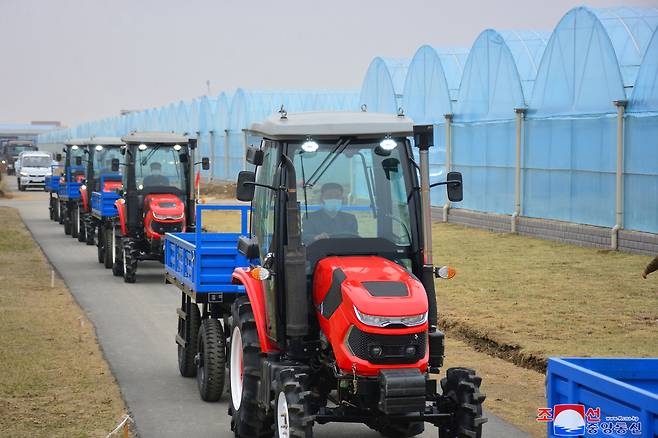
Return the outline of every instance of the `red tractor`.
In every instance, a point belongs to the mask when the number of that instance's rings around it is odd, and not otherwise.
[[[431,126],[415,126],[404,116],[369,113],[287,113],[253,125],[250,133],[263,139],[260,147],[247,150],[247,161],[256,166],[255,171],[243,170],[238,176],[237,199],[251,202],[251,232],[238,240],[238,248],[252,263],[250,267],[234,269],[233,282],[244,287],[246,293],[233,301],[227,338],[231,424],[236,436],[247,438],[274,435],[281,438],[312,436],[313,423],[362,422],[386,436],[401,437],[419,435],[427,423],[437,426],[440,438],[481,437],[483,424],[481,380],[471,368],[451,368],[440,382],[441,391],[432,377],[443,366],[444,334],[437,330],[437,310],[434,280],[446,271],[432,266],[429,190],[434,185],[446,185],[450,201],[462,200],[462,178],[459,172],[449,172],[446,181],[429,184],[428,150],[433,138]],[[413,160],[411,136],[419,150],[420,164]]]
[[[122,139],[126,146],[121,149],[124,157],[122,164],[117,158],[112,161],[112,170],[116,173],[123,164],[121,197],[115,203],[118,213],[118,219],[114,227],[114,232],[106,242],[106,251],[115,248],[112,254],[114,275],[122,275],[126,283],[135,283],[138,261],[149,260],[163,261],[163,237],[166,232],[181,232],[194,228],[194,165],[194,150],[196,146],[196,140],[172,133],[150,132],[134,132]],[[209,161],[205,157],[201,163],[204,169],[209,168]]]

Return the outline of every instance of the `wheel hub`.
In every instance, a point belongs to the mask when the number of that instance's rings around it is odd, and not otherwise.
[[[232,402],[235,409],[240,409],[243,386],[243,348],[240,329],[235,326],[231,339],[230,362],[230,385]]]
[[[277,406],[277,420],[278,436],[281,438],[289,438],[289,415],[286,397],[284,392],[280,392],[278,397]]]

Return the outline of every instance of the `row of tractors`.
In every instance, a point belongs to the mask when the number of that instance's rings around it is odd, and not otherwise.
[[[432,126],[415,126],[407,117],[372,113],[282,113],[251,126],[250,133],[262,139],[260,145],[244,148],[249,169],[237,175],[237,199],[244,202],[227,205],[198,204],[195,194],[199,168],[208,169],[209,159],[195,160],[196,141],[174,133],[134,132],[122,138],[75,139],[65,143],[61,164],[46,181],[51,219],[63,224],[65,233],[85,244],[97,246],[98,262],[128,283],[136,282],[138,262],[153,260],[163,263],[165,281],[181,289],[176,340],[180,375],[196,378],[201,399],[212,403],[227,395],[232,429],[237,437],[312,437],[314,423],[361,422],[387,436],[406,437],[423,433],[426,422],[437,427],[440,438],[481,438],[483,424],[481,380],[471,368],[452,368],[437,381],[444,359],[444,334],[439,330],[434,279],[447,277],[450,270],[433,267],[429,201],[431,187],[445,184],[450,201],[462,200],[462,174],[449,171],[446,180],[430,184],[428,152],[433,140]],[[202,219],[207,210],[233,210],[241,213],[241,228],[233,233],[207,232]]]

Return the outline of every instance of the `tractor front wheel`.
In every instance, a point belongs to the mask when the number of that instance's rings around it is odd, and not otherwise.
[[[110,269],[115,265],[116,253],[116,247],[117,246],[113,245],[115,237],[113,227],[107,227],[104,232],[105,236],[104,241],[103,259],[105,268]]]
[[[197,353],[195,358],[196,370],[196,375],[199,392],[202,400],[209,402],[214,402],[219,400],[223,392],[225,378],[226,352],[226,340],[223,328],[219,320],[211,318],[206,318],[202,323],[198,334]]]
[[[477,376],[473,369],[465,368],[449,368],[447,372],[447,377],[440,380],[443,396],[449,398],[454,409],[452,420],[450,424],[439,427],[439,438],[482,438],[482,426],[487,420],[482,413],[482,404],[486,396],[480,392],[481,377]]]
[[[294,369],[288,369],[281,372],[278,381],[279,391],[275,403],[276,420],[275,421],[275,436],[278,438],[312,438],[313,434],[313,422],[310,410],[310,404],[308,399],[310,392],[304,386],[307,376],[305,373],[296,373]]]
[[[66,235],[70,235],[72,231],[71,228],[72,228],[71,219],[71,210],[70,210],[66,207],[61,210],[61,216],[63,219],[64,231]]]
[[[273,419],[257,401],[258,389],[260,385],[262,364],[261,350],[255,320],[251,306],[246,297],[241,297],[234,301],[232,308],[232,331],[230,343],[229,370],[230,394],[230,402],[229,413],[231,417],[231,428],[236,436],[248,438],[271,436]]]
[[[79,208],[77,205],[69,210],[70,213],[69,218],[71,233],[70,233],[72,238],[77,238],[79,234]]]
[[[129,238],[123,238],[123,245],[122,252],[123,272],[124,282],[129,283],[135,283],[136,279],[137,264],[138,260],[137,258],[138,252],[135,246],[135,241]]]
[[[84,220],[84,216],[80,213],[80,209],[78,206],[77,210],[78,212],[78,235],[77,237],[79,242],[83,243],[87,241],[86,232],[86,228]]]
[[[97,253],[98,263],[104,263],[105,241],[105,237],[104,230],[102,226],[98,226],[96,231],[97,235],[97,239],[96,243],[97,247]]]
[[[198,306],[184,298],[186,304],[183,310],[185,314],[184,319],[180,314],[178,321],[178,337],[180,337],[178,345],[178,363],[181,376],[186,377],[195,377],[197,369],[194,364],[194,360],[197,352],[197,340],[199,329],[201,322],[201,316]],[[185,346],[180,345],[181,340]]]
[[[89,222],[85,222],[85,233],[86,239],[85,241],[86,245],[91,246],[95,244],[95,227],[93,224],[92,218],[87,221]]]

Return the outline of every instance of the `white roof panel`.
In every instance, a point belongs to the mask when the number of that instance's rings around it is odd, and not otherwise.
[[[333,137],[344,136],[363,136],[381,134],[408,136],[413,135],[413,121],[408,117],[382,113],[354,112],[303,112],[301,113],[288,113],[285,119],[278,115],[272,116],[261,122],[253,123],[249,130],[269,138],[317,136],[329,136]]]
[[[90,144],[97,145],[103,145],[107,146],[118,145],[123,145],[125,144],[121,139],[120,137],[103,137],[99,136],[97,137],[95,136],[90,139]]]
[[[121,138],[122,141],[126,143],[149,143],[182,144],[188,143],[188,137],[170,132],[158,132],[155,131],[151,132],[133,132],[128,135]]]

